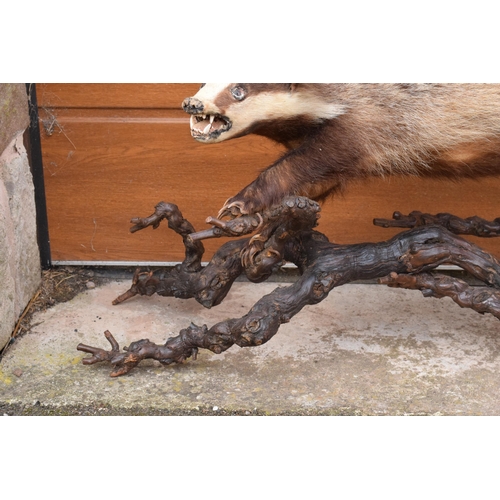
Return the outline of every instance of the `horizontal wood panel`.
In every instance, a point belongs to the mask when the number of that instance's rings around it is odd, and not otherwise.
[[[180,261],[184,255],[181,239],[165,226],[154,231],[149,228],[134,234],[129,233],[131,217],[150,215],[158,201],[175,202],[186,217],[199,229],[206,228],[205,217],[216,214],[227,198],[238,191],[279,156],[281,149],[266,139],[251,136],[215,145],[205,145],[195,142],[190,136],[187,116],[177,109],[158,111],[155,105],[149,108],[123,109],[117,108],[110,112],[103,109],[51,108],[48,112],[41,106],[42,144],[52,260],[60,261]],[[385,240],[399,231],[374,227],[371,220],[376,217],[390,217],[394,209],[405,213],[415,210],[434,213],[449,212],[465,217],[478,215],[491,220],[500,216],[500,179],[456,182],[416,179],[389,178],[366,181],[351,185],[345,195],[328,202],[324,206],[319,228],[334,242],[347,243]],[[500,257],[500,239],[469,238]],[[181,86],[171,95],[164,97],[165,102],[175,100],[180,95],[190,95],[190,85]],[[206,241],[206,261],[224,240]],[[152,103],[158,96],[149,98],[137,97],[136,107],[145,99]],[[106,101],[106,94],[92,97],[96,103]],[[133,104],[132,97],[115,102]],[[133,97],[136,85],[126,91]],[[73,102],[89,101],[80,97]],[[69,99],[67,89],[61,95]],[[84,95],[86,85],[78,91]],[[135,90],[140,95],[141,85]]]
[[[399,211],[406,214],[414,210],[431,213],[448,212],[461,217],[476,215],[492,220],[500,216],[500,179],[496,178],[483,179],[479,181],[466,180],[458,182],[453,181],[422,179],[412,177],[401,178],[375,179],[364,181],[350,187],[343,197],[339,197],[325,204],[323,212],[328,211],[328,215],[322,215],[321,224],[325,223],[325,233],[334,241],[340,243],[353,243],[371,241],[381,241],[398,233],[401,229],[382,228],[373,226],[372,221],[374,217],[391,218],[394,211]],[[500,257],[500,238],[488,238],[466,237],[471,241]]]
[[[269,141],[257,138],[239,145],[236,141],[228,148],[215,145],[209,158],[204,153],[208,147],[192,141],[186,123],[151,123],[61,122],[64,133],[56,133],[45,139],[50,155],[44,155],[44,166],[52,260],[128,261],[142,260],[166,261],[183,260],[183,248],[180,239],[166,227],[157,231],[145,230],[132,235],[128,231],[131,217],[150,215],[158,201],[177,203],[185,215],[197,228],[204,229],[207,215],[215,215],[228,196],[244,182],[250,182],[257,173],[257,159],[264,157],[270,162],[277,152]],[[220,242],[207,242],[207,249],[216,248]],[[213,162],[218,156],[222,162]],[[228,165],[228,156],[234,164]]]
[[[177,84],[173,83],[165,84],[54,84],[37,84],[37,97],[39,107],[56,108],[131,108],[135,109],[166,108],[181,109],[182,100],[193,95],[199,90],[200,84]]]

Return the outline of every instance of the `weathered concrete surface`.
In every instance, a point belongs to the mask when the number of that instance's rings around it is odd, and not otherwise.
[[[38,405],[58,408],[61,413],[74,406],[104,407],[119,412],[165,410],[176,415],[200,411],[276,414],[364,414],[387,415],[417,414],[500,415],[500,326],[495,318],[460,308],[450,300],[425,299],[419,292],[391,289],[375,285],[347,285],[335,290],[320,304],[306,308],[281,329],[273,339],[263,346],[243,349],[235,346],[220,355],[201,350],[197,361],[166,367],[152,361],[146,361],[126,376],[114,379],[109,377],[110,365],[83,366],[76,347],[79,342],[109,348],[102,331],[109,328],[122,347],[142,337],[160,343],[191,323],[211,325],[228,317],[242,316],[261,296],[277,287],[274,283],[253,284],[237,282],[225,301],[213,310],[206,310],[194,301],[160,297],[137,297],[118,306],[111,306],[111,300],[129,287],[127,281],[113,281],[35,316],[33,329],[11,347],[0,364],[0,405]]]

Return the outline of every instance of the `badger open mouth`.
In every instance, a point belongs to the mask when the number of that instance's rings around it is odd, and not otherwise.
[[[204,141],[219,137],[222,133],[228,131],[232,125],[231,121],[227,117],[217,114],[200,114],[198,115],[192,115],[190,119],[191,136],[197,140]]]

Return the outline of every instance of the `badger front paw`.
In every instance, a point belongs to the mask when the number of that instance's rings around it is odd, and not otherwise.
[[[238,201],[232,201],[232,197],[226,201],[224,205],[219,212],[217,216],[218,219],[228,216],[232,218],[239,217],[243,215],[248,215],[250,212],[246,208],[244,202]]]
[[[218,219],[227,216],[234,218],[235,217],[239,217],[243,215],[252,215],[261,212],[268,207],[256,196],[244,193],[240,193],[233,197],[229,198],[221,209],[218,214]]]

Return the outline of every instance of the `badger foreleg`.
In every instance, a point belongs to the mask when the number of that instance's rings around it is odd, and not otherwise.
[[[355,170],[356,158],[342,159],[340,151],[336,151],[337,155],[331,154],[325,156],[320,148],[315,148],[309,143],[308,147],[300,147],[285,154],[282,158],[266,169],[251,183],[234,196],[228,199],[218,214],[219,218],[226,216],[232,217],[260,212],[280,203],[287,196],[302,196],[320,202],[330,195],[342,189],[348,179],[354,177]],[[325,158],[330,159],[326,163]]]

